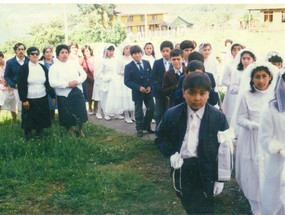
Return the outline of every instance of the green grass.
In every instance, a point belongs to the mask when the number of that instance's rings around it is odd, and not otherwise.
[[[84,130],[86,138],[69,137],[56,120],[52,127],[44,130],[44,136],[43,140],[35,139],[26,142],[19,124],[12,124],[10,118],[1,116],[0,128],[0,214],[43,214],[47,213],[64,214],[176,214],[185,214],[179,200],[175,195],[169,174],[168,161],[158,151],[152,141],[147,141],[131,136],[120,134],[113,130],[89,123],[85,125]],[[234,181],[226,185],[227,189],[217,199],[217,214],[249,214],[248,204]]]

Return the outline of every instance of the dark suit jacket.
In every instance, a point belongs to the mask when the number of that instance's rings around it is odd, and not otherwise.
[[[197,151],[199,159],[200,166],[201,176],[203,180],[203,184],[205,191],[212,193],[213,189],[213,182],[218,180],[218,169],[217,156],[218,152],[219,144],[217,137],[218,131],[224,131],[229,128],[225,115],[214,107],[206,103],[205,112],[201,121],[199,132],[199,139]],[[155,142],[158,148],[164,156],[169,157],[175,153],[180,151],[186,131],[187,127],[187,105],[185,102],[167,110],[163,116],[161,121],[156,129],[156,137]]]
[[[166,73],[163,61],[163,58],[159,59],[154,61],[153,69],[151,75],[151,84],[153,91],[154,96],[163,96],[161,89],[162,87],[162,82],[165,71]]]
[[[17,77],[19,69],[21,66],[18,62],[15,56],[7,61],[6,64],[4,77],[8,84],[11,88],[16,88],[17,81]],[[25,59],[24,64],[28,63],[29,61],[29,60],[25,55]]]
[[[132,61],[128,64],[125,66],[124,75],[124,82],[126,86],[132,89],[132,99],[134,102],[143,100],[144,96],[153,96],[152,91],[151,89],[151,92],[147,94],[143,93],[140,92],[140,88],[141,86],[146,88],[150,87],[150,83],[151,67],[149,61],[145,60],[142,60],[143,64],[144,72],[142,75],[134,61]]]
[[[182,74],[180,76],[176,75],[174,69],[172,68],[166,72],[164,74],[162,84],[162,92],[165,96],[169,96],[171,97],[177,88],[178,84],[179,77],[186,74],[186,68],[184,67],[182,67]]]
[[[205,72],[209,77],[211,81],[212,88],[209,95],[208,103],[214,106],[214,105],[218,104],[220,99],[219,96],[219,95],[214,89],[216,86],[215,80],[213,74],[211,73]],[[182,84],[185,77],[185,75],[181,75],[178,81],[178,86],[173,95],[173,99],[172,100],[175,106],[176,105],[185,102],[185,99],[183,98],[182,91]]]
[[[17,80],[18,86],[18,91],[20,99],[23,102],[27,101],[28,87],[28,82],[27,82],[29,74],[29,69],[28,64],[25,64],[20,67],[18,76]],[[45,84],[45,86],[47,94],[51,96],[51,98],[55,98],[55,94],[54,89],[50,86],[48,76],[48,70],[44,65],[40,64],[43,69],[45,73],[46,80],[44,84]]]

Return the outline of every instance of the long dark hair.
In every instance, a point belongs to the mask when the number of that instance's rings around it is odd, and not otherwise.
[[[151,45],[152,47],[152,51],[151,55],[155,58],[154,46],[153,45],[151,42],[147,42],[144,47],[144,50],[147,45]]]
[[[265,71],[271,78],[271,79],[268,84],[268,86],[270,85],[273,79],[273,77],[270,71],[269,72],[269,68],[265,66],[260,66],[256,67],[256,68],[252,70],[251,74],[250,87],[251,88],[250,92],[254,93],[256,90],[254,86],[254,84],[253,79],[255,74],[260,71]]]
[[[246,50],[242,51],[242,52],[240,56],[240,61],[237,67],[237,70],[241,71],[245,68],[244,67],[242,63],[242,56],[245,54],[249,54],[255,61],[256,59],[256,58],[254,54],[250,51]]]

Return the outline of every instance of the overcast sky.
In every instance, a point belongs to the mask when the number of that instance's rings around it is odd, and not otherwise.
[[[64,7],[66,7],[67,13],[73,13],[77,11],[77,6],[74,4],[65,5],[61,4],[1,4],[0,7],[1,20],[0,25],[0,43],[9,40],[10,38],[22,36],[27,36],[27,34],[32,25],[39,23],[46,22],[50,19],[52,19],[59,16],[63,17]]]

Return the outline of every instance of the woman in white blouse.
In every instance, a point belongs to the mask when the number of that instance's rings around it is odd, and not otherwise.
[[[85,72],[81,66],[77,63],[73,61],[68,59],[70,51],[68,46],[64,44],[61,44],[56,47],[56,53],[57,59],[54,64],[50,67],[49,74],[50,84],[55,90],[57,97],[58,105],[59,119],[60,125],[64,126],[67,130],[70,135],[73,136],[72,126],[78,126],[78,134],[81,138],[85,136],[82,130],[83,129],[83,125],[88,119],[85,103],[85,99],[83,93],[82,83],[86,80],[87,76]]]
[[[51,123],[48,100],[48,94],[51,96],[53,104],[55,103],[55,95],[54,91],[50,86],[48,78],[48,69],[44,66],[39,63],[39,49],[35,47],[31,47],[27,49],[27,54],[30,59],[30,61],[20,67],[18,75],[18,91],[20,99],[22,103],[22,127],[24,130],[25,137],[27,140],[31,138],[32,130],[36,130],[36,137],[42,137],[44,128],[50,127]]]

